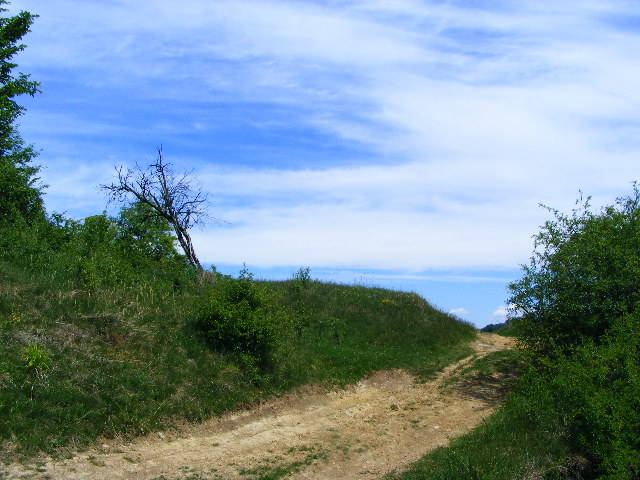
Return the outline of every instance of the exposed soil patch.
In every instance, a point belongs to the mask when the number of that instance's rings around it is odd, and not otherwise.
[[[48,461],[32,466],[13,465],[0,467],[0,477],[13,480],[18,478],[83,480],[150,479],[201,479],[270,478],[320,479],[375,479],[390,471],[402,469],[429,451],[470,430],[491,413],[501,397],[501,382],[496,378],[447,389],[443,387],[459,370],[477,358],[511,346],[511,339],[491,334],[483,334],[472,345],[476,354],[444,369],[433,381],[421,383],[403,370],[381,371],[346,389],[332,392],[319,392],[308,389],[272,400],[250,410],[229,414],[183,430],[180,434],[156,433],[129,443],[110,441],[66,461]]]

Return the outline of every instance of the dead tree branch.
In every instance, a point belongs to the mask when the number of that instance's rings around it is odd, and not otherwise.
[[[109,185],[100,185],[108,194],[110,199],[122,202],[133,199],[150,206],[156,215],[164,219],[170,224],[187,259],[195,269],[202,270],[202,266],[197,258],[189,231],[193,227],[201,223],[208,217],[206,213],[207,197],[199,188],[194,187],[193,182],[189,174],[185,173],[177,175],[171,170],[171,164],[164,161],[162,147],[158,147],[156,160],[145,169],[137,165],[133,170],[121,166],[116,168],[117,180]]]

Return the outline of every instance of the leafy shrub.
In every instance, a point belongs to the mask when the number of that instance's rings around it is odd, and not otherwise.
[[[117,238],[126,250],[134,253],[136,258],[143,258],[156,260],[173,259],[180,257],[176,250],[176,238],[170,225],[166,219],[157,216],[147,204],[137,202],[122,208],[116,221],[118,231]]]
[[[189,284],[194,273],[184,259],[175,249],[174,238],[167,229],[166,222],[146,217],[143,209],[134,204],[123,208],[119,217],[115,218],[103,214],[88,217],[82,220],[72,220],[55,213],[45,220],[29,225],[25,224],[19,229],[4,229],[0,238],[0,259],[22,266],[32,271],[46,273],[52,281],[64,281],[69,289],[88,289],[94,291],[103,288],[140,287],[143,283],[153,284],[154,288],[161,287],[166,291],[175,291]]]
[[[617,480],[640,477],[640,311],[617,320],[599,347],[592,342],[585,342],[572,355],[555,360],[536,382],[548,392],[545,396],[553,398],[554,407],[563,424],[567,426],[567,433],[576,449],[591,458],[598,470],[599,478]]]
[[[570,216],[551,209],[556,219],[546,222],[535,239],[535,249],[529,265],[524,266],[524,278],[510,285],[512,294],[510,301],[514,306],[514,311],[523,317],[516,321],[520,336],[529,349],[548,355],[554,351],[567,352],[587,339],[598,342],[617,318],[632,311],[640,300],[640,192],[635,184],[633,195],[627,198],[618,199],[615,205],[608,206],[598,214],[591,211],[589,201],[580,200]]]
[[[266,308],[251,274],[245,267],[237,279],[225,277],[218,279],[215,288],[201,310],[197,320],[198,328],[204,332],[206,338],[213,348],[238,354],[241,363],[251,369],[256,365],[263,368],[270,364],[271,356],[275,348],[277,337],[272,320],[272,315]]]
[[[305,289],[309,287],[311,283],[310,267],[300,267],[297,272],[295,272],[292,278],[292,285],[294,285],[294,288]]]
[[[536,237],[535,251],[522,279],[511,285],[513,310],[522,317],[513,320],[516,332],[534,361],[533,368],[525,378],[522,397],[529,405],[531,417],[552,418],[563,427],[563,434],[574,452],[589,458],[597,478],[616,480],[640,478],[640,281],[640,190],[634,185],[633,194],[596,213],[591,212],[589,201],[579,200],[577,208],[568,216],[552,209],[555,219],[547,222]]]

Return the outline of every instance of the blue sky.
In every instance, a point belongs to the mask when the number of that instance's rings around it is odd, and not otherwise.
[[[107,202],[97,186],[110,180],[115,166],[151,160],[158,144],[177,169],[190,169],[210,196],[212,216],[223,219],[193,233],[201,260],[235,272],[243,261],[263,278],[286,278],[301,265],[309,265],[316,277],[418,291],[439,307],[481,325],[502,319],[507,295],[506,284],[518,277],[518,266],[529,259],[533,235],[546,216],[538,202],[567,210],[582,189],[601,205],[629,192],[631,182],[639,178],[640,112],[640,3],[633,1],[552,1],[340,0],[313,1],[107,0],[14,0],[10,11],[25,9],[40,15],[25,42],[29,48],[17,59],[21,69],[42,83],[43,94],[24,101],[29,111],[21,120],[23,137],[40,149],[48,208],[78,218],[104,210]]]

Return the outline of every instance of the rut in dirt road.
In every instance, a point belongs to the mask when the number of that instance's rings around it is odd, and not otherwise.
[[[290,394],[250,410],[227,415],[190,428],[177,437],[158,433],[125,444],[111,442],[66,461],[50,461],[32,468],[15,465],[0,468],[0,478],[15,479],[19,478],[84,480],[149,479],[252,479],[268,473],[298,479],[375,479],[390,471],[401,470],[431,450],[472,429],[492,412],[500,397],[500,383],[477,384],[472,392],[442,387],[456,371],[476,358],[511,347],[511,339],[483,333],[472,345],[476,354],[444,369],[432,382],[418,383],[414,377],[401,370],[379,372],[346,389],[332,392]]]

